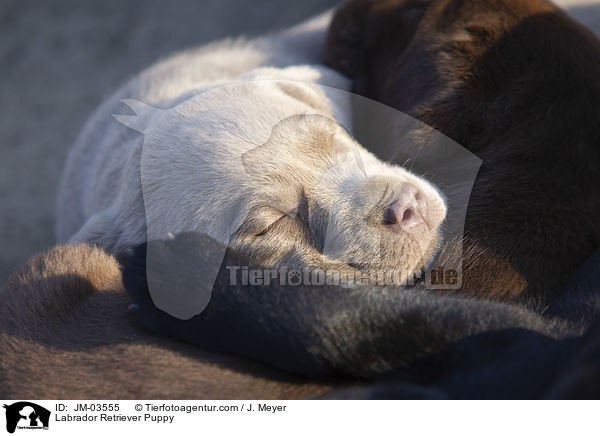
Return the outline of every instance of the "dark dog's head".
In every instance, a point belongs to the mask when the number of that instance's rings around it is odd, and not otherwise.
[[[537,294],[552,294],[600,242],[600,235],[595,222],[600,221],[599,187],[600,141],[600,44],[592,33],[550,2],[542,0],[354,0],[341,5],[333,18],[326,46],[326,62],[355,80],[355,91],[407,113],[441,132],[478,155],[483,163],[470,200],[465,231],[464,273],[463,284],[473,292],[500,297],[516,297],[528,289]],[[417,140],[427,149],[428,137],[417,133]]]
[[[328,63],[356,80],[356,91],[403,111],[430,125],[470,149],[477,150],[510,134],[514,136],[515,129],[526,139],[532,136],[531,127],[543,126],[553,110],[582,128],[587,118],[578,117],[582,110],[599,112],[594,104],[600,93],[600,85],[597,76],[600,66],[600,49],[596,37],[552,4],[543,0],[500,0],[496,1],[468,0],[353,0],[340,7],[332,22],[328,38],[326,54]],[[546,131],[554,126],[545,124]]]

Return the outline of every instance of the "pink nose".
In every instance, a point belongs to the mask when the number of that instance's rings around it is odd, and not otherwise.
[[[422,193],[417,190],[413,185],[405,185],[401,190],[397,199],[392,202],[384,212],[384,224],[392,226],[392,230],[398,229],[406,230],[422,223],[426,223],[426,217],[427,207],[425,199]]]

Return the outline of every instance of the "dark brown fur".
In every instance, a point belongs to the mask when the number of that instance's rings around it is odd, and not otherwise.
[[[205,352],[193,346],[153,335],[143,330],[127,312],[129,298],[122,287],[121,276],[116,260],[99,249],[83,245],[57,246],[34,258],[11,277],[0,293],[0,398],[127,399],[159,398],[180,399],[293,399],[320,395],[332,387],[327,382],[315,383],[277,371],[239,357]]]
[[[331,26],[326,50],[327,63],[356,80],[356,92],[403,111],[443,133],[471,151],[483,160],[468,206],[463,255],[463,292],[498,299],[531,299],[540,302],[553,298],[577,268],[600,244],[600,122],[600,44],[593,34],[551,3],[541,0],[353,0],[338,9]]]

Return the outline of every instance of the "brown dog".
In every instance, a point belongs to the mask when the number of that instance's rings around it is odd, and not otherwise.
[[[463,292],[498,299],[530,298],[543,302],[553,297],[576,269],[600,244],[600,122],[600,44],[593,34],[551,3],[543,0],[352,0],[339,7],[331,25],[326,49],[327,63],[355,79],[355,91],[407,113],[446,135],[471,151],[483,160],[468,206],[463,249]],[[427,149],[427,137],[421,137],[425,153]],[[453,253],[451,241],[445,248]]]
[[[152,335],[142,330],[127,312],[129,298],[123,288],[120,271],[115,258],[98,249],[85,245],[57,246],[33,259],[12,275],[0,294],[0,398],[62,398],[67,399],[114,398],[125,399],[160,398],[183,399],[301,398],[319,395],[331,389],[327,382],[317,383],[294,377],[239,357],[204,352],[193,346]]]

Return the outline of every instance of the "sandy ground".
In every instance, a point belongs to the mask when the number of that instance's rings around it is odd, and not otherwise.
[[[53,244],[53,209],[57,183],[67,151],[85,120],[99,103],[125,80],[156,60],[176,50],[223,37],[243,34],[255,35],[294,24],[336,4],[336,0],[304,0],[300,1],[266,0],[179,0],[175,1],[147,0],[102,1],[56,0],[45,2],[11,0],[0,2],[0,199],[0,283],[4,282],[9,272],[33,254]],[[562,0],[574,15],[586,24],[600,30],[600,1]]]

